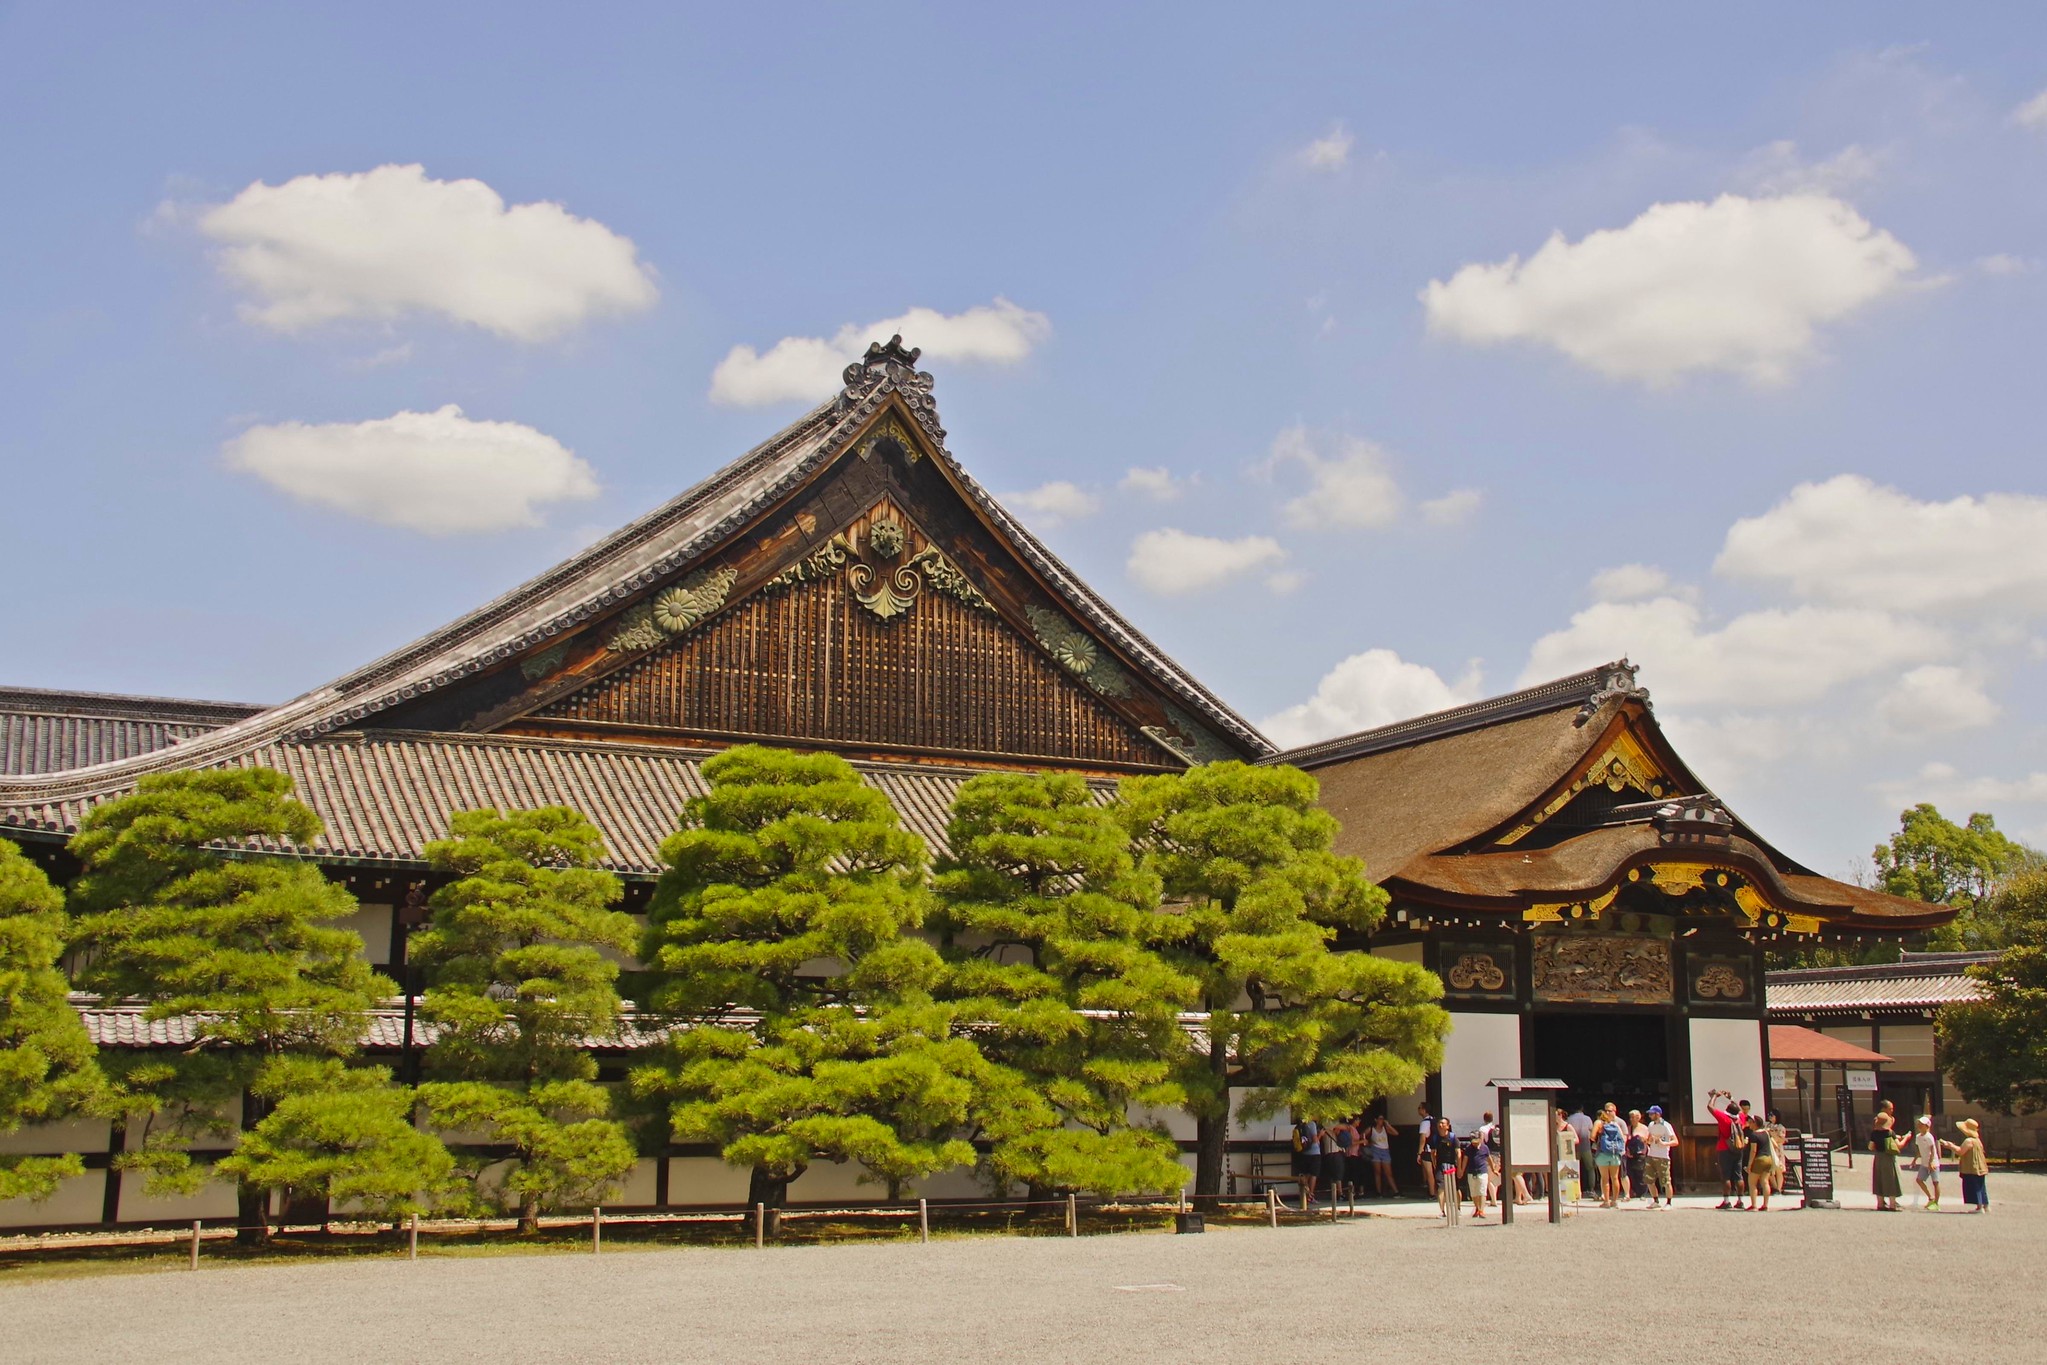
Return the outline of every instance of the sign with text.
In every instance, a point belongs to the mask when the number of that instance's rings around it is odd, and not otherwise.
[[[1875,1092],[1877,1088],[1877,1072],[1873,1069],[1846,1069],[1845,1074],[1846,1087],[1852,1092]]]
[[[1801,1140],[1800,1174],[1804,1200],[1807,1205],[1833,1204],[1834,1198],[1831,1140],[1819,1134],[1806,1134]]]
[[[1515,1169],[1547,1169],[1549,1162],[1549,1132],[1554,1123],[1549,1097],[1540,1094],[1532,1096],[1516,1096],[1507,1100],[1508,1149]]]

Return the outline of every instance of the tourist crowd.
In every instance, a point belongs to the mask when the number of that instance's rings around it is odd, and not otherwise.
[[[1395,1151],[1414,1150],[1422,1187],[1433,1200],[1470,1200],[1475,1218],[1508,1197],[1525,1204],[1547,1196],[1542,1171],[1504,1172],[1499,1125],[1490,1111],[1474,1129],[1460,1135],[1449,1118],[1431,1116],[1423,1105],[1416,1133],[1404,1140],[1385,1116],[1321,1124],[1306,1120],[1294,1124],[1292,1173],[1301,1190],[1303,1210],[1347,1196],[1399,1195]],[[1549,1174],[1566,1200],[1596,1197],[1603,1208],[1645,1199],[1649,1209],[1670,1208],[1674,1198],[1672,1163],[1680,1138],[1659,1104],[1623,1113],[1610,1101],[1597,1112],[1555,1110],[1558,1164]],[[1920,1116],[1910,1133],[1900,1132],[1893,1102],[1881,1103],[1867,1140],[1872,1161],[1872,1186],[1880,1212],[1902,1209],[1899,1157],[1905,1157],[1925,1209],[1940,1208],[1942,1155],[1954,1157],[1965,1203],[1976,1213],[1988,1212],[1987,1157],[1975,1119],[1958,1121],[1959,1143],[1936,1138],[1932,1116]],[[1756,1114],[1748,1100],[1736,1101],[1729,1091],[1708,1091],[1722,1193],[1717,1209],[1763,1211],[1785,1190],[1788,1133],[1777,1111]]]

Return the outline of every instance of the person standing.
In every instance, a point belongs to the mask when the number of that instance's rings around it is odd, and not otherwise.
[[[1473,1218],[1483,1218],[1487,1210],[1493,1177],[1492,1170],[1492,1150],[1493,1128],[1489,1121],[1479,1127],[1459,1150],[1459,1169],[1474,1206]]]
[[[1594,1121],[1586,1112],[1582,1102],[1572,1111],[1567,1121],[1574,1134],[1574,1152],[1580,1168],[1581,1190],[1595,1188],[1598,1184],[1593,1160],[1592,1141]]]
[[[1881,1111],[1876,1114],[1870,1138],[1870,1149],[1873,1155],[1872,1168],[1872,1191],[1876,1197],[1878,1211],[1900,1211],[1901,1186],[1897,1168],[1898,1138],[1893,1128],[1892,1113]]]
[[[1435,1198],[1437,1193],[1434,1168],[1431,1157],[1432,1145],[1435,1134],[1434,1123],[1427,1104],[1419,1105],[1417,1161],[1422,1171],[1424,1181],[1429,1197]]]
[[[1653,1104],[1648,1112],[1645,1170],[1649,1188],[1651,1209],[1658,1207],[1659,1194],[1665,1209],[1671,1206],[1674,1188],[1671,1175],[1671,1158],[1678,1141],[1676,1131],[1664,1118],[1661,1106]]]
[[[1723,1199],[1716,1208],[1724,1211],[1734,1208],[1741,1175],[1739,1137],[1739,1114],[1732,1106],[1732,1092],[1711,1089],[1708,1093],[1708,1109],[1718,1127],[1715,1148],[1723,1183]]]
[[[1989,1209],[1987,1190],[1987,1152],[1981,1140],[1979,1126],[1974,1118],[1964,1118],[1956,1125],[1965,1137],[1960,1144],[1945,1142],[1941,1145],[1956,1156],[1962,1185],[1964,1202],[1970,1206],[1972,1213],[1987,1213]]]
[[[1627,1139],[1626,1126],[1619,1118],[1616,1105],[1610,1101],[1603,1107],[1594,1132],[1594,1162],[1600,1178],[1601,1207],[1618,1208],[1621,1201],[1622,1166]]]
[[[1398,1195],[1397,1185],[1393,1176],[1392,1159],[1393,1130],[1383,1113],[1374,1122],[1364,1139],[1365,1156],[1371,1171],[1374,1194]]]
[[[1565,1181],[1566,1170],[1576,1173],[1579,1169],[1576,1132],[1564,1109],[1558,1108],[1555,1112],[1557,1131],[1556,1140],[1557,1161],[1550,1178],[1557,1183],[1557,1194],[1560,1201],[1569,1191],[1572,1203],[1576,1203],[1583,1190],[1582,1178],[1575,1181]]]
[[[1346,1154],[1356,1136],[1354,1127],[1346,1121],[1340,1120],[1324,1126],[1322,1133],[1322,1185],[1328,1204],[1335,1205],[1342,1200],[1349,1176]]]
[[[1434,1172],[1432,1187],[1436,1189],[1446,1218],[1452,1216],[1461,1201],[1459,1174],[1462,1161],[1458,1140],[1449,1118],[1439,1118],[1425,1148],[1425,1157]]]
[[[1646,1168],[1647,1146],[1647,1129],[1640,1110],[1630,1110],[1627,1117],[1628,1134],[1624,1151],[1624,1168],[1626,1175],[1626,1197],[1630,1199],[1643,1199],[1647,1185]]]
[[[1777,1110],[1767,1113],[1767,1123],[1772,1140],[1776,1159],[1772,1189],[1772,1193],[1782,1195],[1785,1190],[1786,1177],[1788,1132]]]
[[[1755,1124],[1748,1131],[1747,1170],[1752,1211],[1767,1211],[1776,1171],[1778,1151],[1768,1124]]]
[[[1312,1210],[1321,1171],[1320,1125],[1310,1119],[1303,1119],[1296,1122],[1294,1136],[1295,1154],[1294,1173],[1302,1194],[1302,1212]]]
[[[1933,1119],[1929,1114],[1918,1117],[1911,1139],[1912,1171],[1922,1199],[1923,1208],[1930,1211],[1939,1207],[1940,1146],[1932,1130]]]

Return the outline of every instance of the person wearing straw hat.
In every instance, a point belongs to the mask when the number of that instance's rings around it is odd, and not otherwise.
[[[1987,1191],[1987,1155],[1980,1137],[1979,1125],[1975,1119],[1965,1117],[1956,1124],[1965,1137],[1960,1144],[1943,1141],[1940,1146],[1956,1156],[1962,1182],[1964,1202],[1970,1205],[1973,1213],[1987,1213],[1989,1206]]]
[[[1873,1154],[1872,1169],[1872,1192],[1876,1198],[1878,1211],[1899,1211],[1902,1191],[1896,1164],[1899,1141],[1893,1127],[1894,1121],[1890,1113],[1879,1111],[1875,1117],[1870,1139],[1870,1149]]]
[[[1932,1130],[1933,1120],[1930,1115],[1922,1115],[1917,1119],[1914,1132],[1910,1140],[1913,1159],[1912,1172],[1922,1197],[1923,1207],[1929,1211],[1939,1207],[1939,1145]]]

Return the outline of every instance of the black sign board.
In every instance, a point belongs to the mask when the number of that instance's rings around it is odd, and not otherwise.
[[[1801,1140],[1800,1174],[1805,1207],[1835,1207],[1831,1140],[1822,1134],[1805,1134]]]

